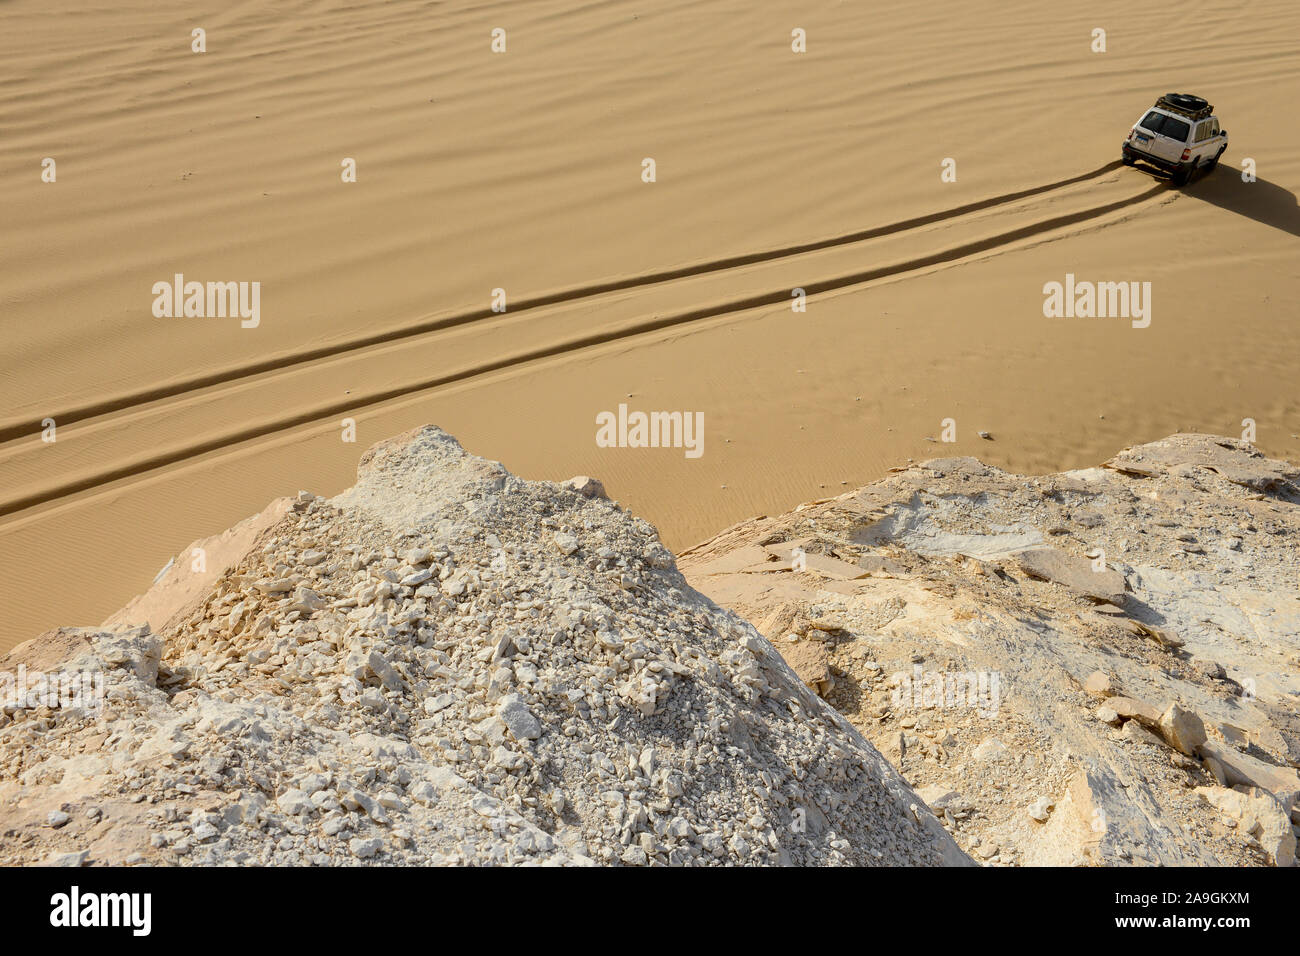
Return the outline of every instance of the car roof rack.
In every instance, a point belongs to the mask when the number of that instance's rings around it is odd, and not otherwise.
[[[1194,121],[1198,121],[1213,116],[1213,106],[1202,98],[1187,94],[1168,93],[1158,99],[1155,106],[1159,108],[1168,110]]]

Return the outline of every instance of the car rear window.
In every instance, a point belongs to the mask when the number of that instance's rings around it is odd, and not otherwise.
[[[1185,143],[1191,128],[1189,124],[1174,117],[1151,110],[1138,124],[1146,130],[1172,138]]]
[[[1190,128],[1189,124],[1173,117],[1164,115],[1162,127],[1160,131],[1164,136],[1183,142],[1187,140]]]

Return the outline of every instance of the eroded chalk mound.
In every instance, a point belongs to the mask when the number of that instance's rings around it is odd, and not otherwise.
[[[330,501],[305,493],[178,557],[149,592],[97,629],[60,629],[14,650],[0,669],[100,674],[104,703],[18,700],[0,718],[0,822],[12,835],[0,844],[0,862],[309,863],[939,864],[969,862],[919,798],[853,727],[813,694],[753,627],[688,587],[652,526],[619,510],[590,478],[572,487],[517,479],[500,465],[471,456],[441,430],[428,426],[376,446],[362,458],[357,486]]]
[[[809,684],[873,739],[971,855],[992,865],[1293,865],[1300,824],[1300,594],[1300,469],[1233,438],[1181,434],[1124,450],[1100,468],[1036,477],[1009,474],[970,458],[937,459],[902,469],[864,488],[778,516],[745,521],[679,557],[680,567],[696,587],[757,623]]]

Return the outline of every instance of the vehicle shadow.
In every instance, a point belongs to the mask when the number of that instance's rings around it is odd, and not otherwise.
[[[1185,195],[1236,213],[1300,238],[1300,208],[1295,194],[1285,188],[1261,178],[1252,183],[1242,182],[1239,169],[1224,165],[1207,174],[1195,177],[1183,190]]]
[[[1186,195],[1273,227],[1300,238],[1300,205],[1295,194],[1285,188],[1261,178],[1249,183],[1241,181],[1240,169],[1224,164],[1211,171],[1198,173],[1181,191]],[[1133,167],[1175,188],[1169,173],[1139,161]]]

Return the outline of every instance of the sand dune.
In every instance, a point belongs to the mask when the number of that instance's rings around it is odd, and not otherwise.
[[[1300,88],[1300,13],[1292,2],[1199,3],[1172,21],[1166,9],[1111,2],[1058,10],[1027,2],[878,9],[846,4],[600,4],[314,3],[167,8],[127,3],[52,19],[33,1],[0,7],[0,54],[12,69],[0,88],[0,297],[6,340],[0,372],[0,648],[56,623],[95,623],[145,587],[171,554],[303,486],[328,495],[350,484],[361,450],[380,438],[432,420],[529,478],[600,474],[613,495],[663,528],[669,546],[684,546],[736,520],[862,484],[909,457],[932,457],[943,418],[957,420],[956,450],[1026,473],[1087,465],[1122,445],[1188,429],[1233,434],[1253,417],[1261,449],[1276,457],[1300,457],[1300,351],[1289,347],[1299,317],[1300,137],[1290,120]],[[1155,95],[1174,88],[1208,95],[1232,136],[1222,169],[1182,190],[1116,162],[1123,132]],[[1065,277],[1152,282],[1154,313],[1149,329],[1110,319],[1044,319],[1041,287]],[[619,405],[704,412],[706,453],[596,447],[594,417]],[[154,318],[151,286],[180,272],[197,281],[260,281],[262,322],[245,330],[234,318]],[[507,53],[490,52],[490,30],[508,29]],[[808,30],[808,53],[790,52],[792,28]],[[340,182],[342,158],[357,159],[358,182]],[[1240,181],[1242,158],[1257,160],[1259,182]],[[807,313],[790,311],[793,287],[810,294]],[[207,30],[207,53],[190,52],[192,28]],[[1088,49],[1095,26],[1107,30],[1107,53]],[[943,158],[957,159],[957,182],[940,181]],[[657,160],[657,182],[641,182],[642,158]],[[357,442],[340,441],[341,419],[356,420]],[[40,181],[45,156],[57,160],[57,182]],[[490,311],[494,288],[506,289],[508,312]],[[40,441],[44,418],[58,422],[57,442]]]
[[[128,395],[104,398],[92,405],[49,413],[61,425],[77,424],[76,441],[45,447],[17,442],[1,460],[29,483],[14,480],[0,503],[0,515],[12,513],[294,427],[390,403],[419,392],[526,365],[562,359],[575,352],[723,316],[787,304],[793,282],[809,296],[892,279],[990,253],[1123,210],[1133,204],[1169,199],[1168,191],[1156,184],[1130,195],[1137,183],[1110,176],[1104,187],[1125,197],[1098,204],[1102,190],[1090,175],[1087,188],[1069,194],[1074,182],[1029,191],[1045,219],[1023,209],[1031,201],[1015,194],[860,233],[671,272],[636,277],[524,300],[502,314],[487,310],[429,319],[406,328],[271,358]],[[512,348],[504,354],[484,355],[482,338],[508,332]],[[340,398],[335,385],[341,378],[368,384],[369,389]],[[84,447],[92,441],[112,448],[88,461]],[[14,424],[3,437],[21,438],[31,425]],[[465,363],[448,371],[448,355],[463,355]],[[863,261],[884,261],[889,264],[853,272]],[[163,433],[176,439],[174,447],[159,447]],[[987,236],[1003,220],[1016,227]],[[601,309],[598,327],[591,322],[591,309]]]

